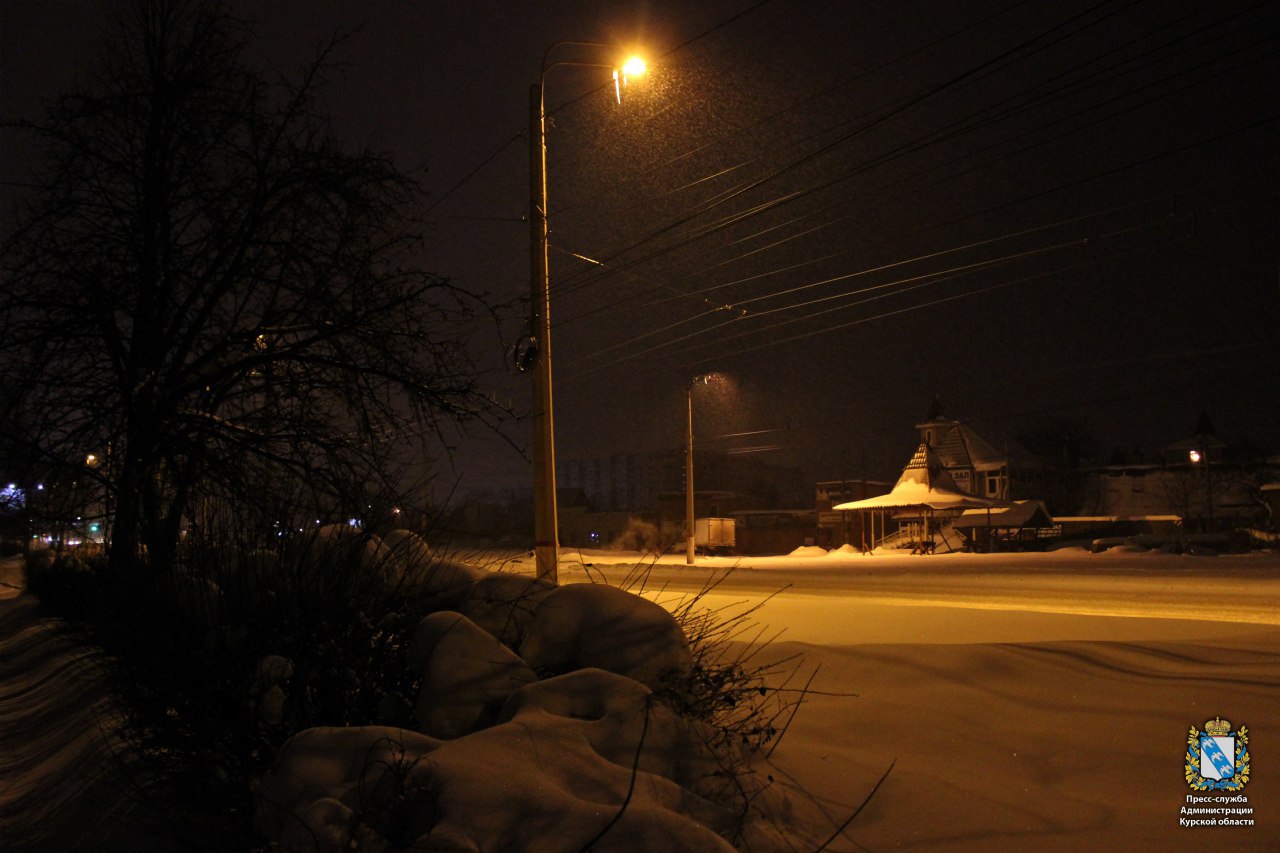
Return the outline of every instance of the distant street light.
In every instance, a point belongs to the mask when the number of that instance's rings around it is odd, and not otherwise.
[[[1206,488],[1207,532],[1213,533],[1215,528],[1212,471],[1207,446],[1204,451],[1192,448],[1189,452],[1189,459],[1194,466],[1203,462],[1205,475]]]
[[[698,383],[708,384],[711,375],[704,374],[692,378],[687,387],[687,440],[686,463],[686,520],[687,538],[686,561],[688,565],[694,565],[695,561],[696,540],[693,472],[693,390]]]
[[[562,47],[613,50],[613,46],[595,43],[566,41],[557,43],[548,48],[542,60],[539,81],[530,88],[530,224],[531,246],[531,326],[532,346],[534,446],[533,451],[536,576],[556,582],[558,575],[558,516],[556,500],[553,399],[551,365],[549,248],[548,241],[545,109],[544,89],[547,72],[557,66],[571,66],[614,69],[615,97],[621,103],[621,92],[628,79],[644,72],[644,61],[634,57],[622,65],[567,61],[548,62],[551,52]]]

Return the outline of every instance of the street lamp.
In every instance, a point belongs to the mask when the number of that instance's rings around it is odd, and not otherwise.
[[[644,73],[644,62],[634,57],[622,65],[571,61],[548,62],[552,52],[561,47],[613,50],[613,46],[595,43],[566,41],[554,44],[544,53],[538,82],[530,88],[530,209],[531,263],[531,325],[532,346],[534,446],[533,450],[536,575],[556,583],[558,570],[558,516],[556,500],[553,399],[551,366],[549,246],[548,242],[545,107],[544,89],[547,72],[558,66],[572,66],[613,69],[616,99],[621,102],[621,90],[628,78]]]
[[[709,384],[710,375],[704,374],[692,378],[687,387],[687,440],[686,463],[686,520],[687,538],[686,559],[687,565],[694,565],[696,544],[694,495],[693,476],[693,411],[692,404],[694,387],[699,383]]]
[[[1214,506],[1213,495],[1212,472],[1207,445],[1203,451],[1194,448],[1189,451],[1189,460],[1194,466],[1204,462],[1206,493],[1207,529],[1209,533],[1213,533],[1215,528],[1214,519]]]

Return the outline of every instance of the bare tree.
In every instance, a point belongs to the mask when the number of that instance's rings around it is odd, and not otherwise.
[[[458,423],[496,423],[500,412],[477,391],[475,370],[464,353],[465,321],[488,315],[482,300],[419,268],[410,218],[420,190],[377,151],[346,152],[334,141],[316,99],[335,40],[293,84],[274,83],[242,62],[248,30],[218,5],[197,0],[133,0],[116,15],[117,32],[78,91],[60,98],[43,121],[22,125],[40,136],[48,162],[4,242],[4,296],[0,298],[0,358],[6,366],[0,401],[4,427],[30,458],[102,480],[113,508],[112,563],[132,567],[141,553],[160,568],[172,557],[184,520],[251,508],[266,521],[301,503],[354,512],[395,486],[395,456],[422,435],[448,436]]]

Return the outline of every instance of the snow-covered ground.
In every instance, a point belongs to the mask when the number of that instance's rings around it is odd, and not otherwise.
[[[812,690],[773,757],[779,781],[816,794],[833,821],[842,821],[892,765],[879,791],[830,849],[1013,850],[1164,849],[1171,845],[1280,850],[1280,553],[1202,557],[1122,550],[1094,553],[1072,550],[1032,554],[858,555],[700,558],[692,569],[681,554],[652,557],[598,552],[564,554],[561,581],[635,578],[638,565],[654,598],[671,603],[732,568],[705,603],[730,613],[774,596],[752,615],[778,658],[800,653],[816,675]],[[1243,791],[1255,826],[1182,828],[1182,807],[1192,808],[1182,760],[1189,731],[1218,716],[1255,733],[1256,773]]]
[[[721,579],[701,601],[731,615],[767,602],[748,617],[760,627],[740,639],[774,638],[756,660],[803,654],[804,678],[815,671],[811,691],[764,770],[809,820],[827,823],[816,835],[833,834],[884,776],[880,789],[827,849],[1015,850],[1160,849],[1171,845],[1266,850],[1280,849],[1280,554],[1201,557],[1145,553],[1077,551],[1052,554],[729,558],[703,559],[687,568],[681,556],[565,552],[560,582],[643,583],[646,595],[669,606]],[[1183,828],[1178,824],[1191,794],[1182,769],[1188,731],[1217,716],[1251,732],[1254,774],[1243,791],[1255,826]],[[507,780],[520,788],[548,784],[552,776],[533,766],[506,769]],[[532,562],[521,555],[501,559],[507,571],[530,573]],[[627,774],[599,775],[599,784],[626,788]],[[664,795],[659,785],[649,792],[659,803]],[[550,837],[539,847],[559,849]]]

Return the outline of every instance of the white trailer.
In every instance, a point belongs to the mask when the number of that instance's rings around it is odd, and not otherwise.
[[[695,519],[695,545],[697,551],[707,554],[726,554],[735,547],[735,522],[733,518],[723,518],[708,517]]]

